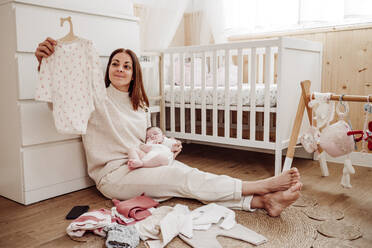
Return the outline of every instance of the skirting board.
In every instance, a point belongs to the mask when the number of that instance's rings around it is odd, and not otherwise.
[[[352,164],[355,165],[359,166],[368,167],[372,168],[372,153],[353,152],[352,151],[351,158]],[[326,158],[328,162],[332,162],[344,164],[345,156],[338,157],[336,158],[332,157],[327,154]]]

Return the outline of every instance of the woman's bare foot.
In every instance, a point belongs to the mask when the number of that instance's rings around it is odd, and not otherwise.
[[[274,217],[279,216],[284,209],[289,206],[293,203],[298,199],[300,195],[300,191],[302,186],[302,182],[297,182],[296,184],[292,186],[288,189],[284,191],[280,191],[273,193],[269,193],[263,196],[263,208],[267,211],[270,216]]]
[[[280,175],[261,180],[251,182],[243,181],[243,195],[257,194],[262,195],[273,192],[282,191],[289,189],[292,186],[299,182],[300,174],[296,167],[294,167],[289,170],[284,172]]]

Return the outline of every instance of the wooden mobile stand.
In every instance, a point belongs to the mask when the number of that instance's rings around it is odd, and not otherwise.
[[[310,125],[313,125],[312,114],[312,109],[308,105],[310,101],[311,96],[310,88],[311,82],[308,80],[301,82],[302,93],[300,98],[296,115],[288,148],[283,168],[283,171],[289,170],[291,167],[294,155],[295,148],[297,143],[298,137],[301,127],[304,112],[306,108],[309,121]],[[340,95],[332,94],[330,100],[335,101],[339,101],[341,100],[347,102],[368,102],[372,103],[372,96],[348,95]],[[318,144],[319,160],[322,176],[329,176],[329,174],[326,159],[326,154]]]

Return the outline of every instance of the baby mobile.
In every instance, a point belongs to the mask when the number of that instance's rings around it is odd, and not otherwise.
[[[364,112],[365,116],[364,121],[364,126],[363,130],[352,130],[351,121],[348,119],[349,107],[348,103],[344,101],[344,95],[340,95],[336,108],[334,102],[331,101],[332,93],[322,93],[314,92],[308,105],[312,110],[312,125],[300,138],[301,143],[305,150],[310,153],[318,151],[318,146],[331,156],[336,157],[345,156],[344,166],[341,181],[341,185],[346,188],[351,188],[350,175],[355,173],[351,160],[351,154],[356,148],[356,142],[362,141],[362,152],[367,152],[366,145],[368,141],[368,149],[372,151],[372,121],[369,122],[369,114],[372,113],[372,103],[369,102],[369,95],[367,98],[367,102],[364,106]],[[330,122],[334,119],[335,111],[336,110],[338,121],[331,125]]]

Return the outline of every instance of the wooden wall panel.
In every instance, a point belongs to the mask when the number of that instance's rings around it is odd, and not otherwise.
[[[314,34],[292,36],[295,37],[319,41],[323,43],[323,47],[322,92],[333,92],[339,94],[346,94],[365,95],[372,94],[372,28],[348,30],[333,32],[333,31]],[[363,129],[364,119],[365,118],[363,108],[364,103],[349,103],[350,111],[349,116],[354,129]],[[372,114],[368,119],[372,122]],[[362,148],[358,143],[358,151]]]

